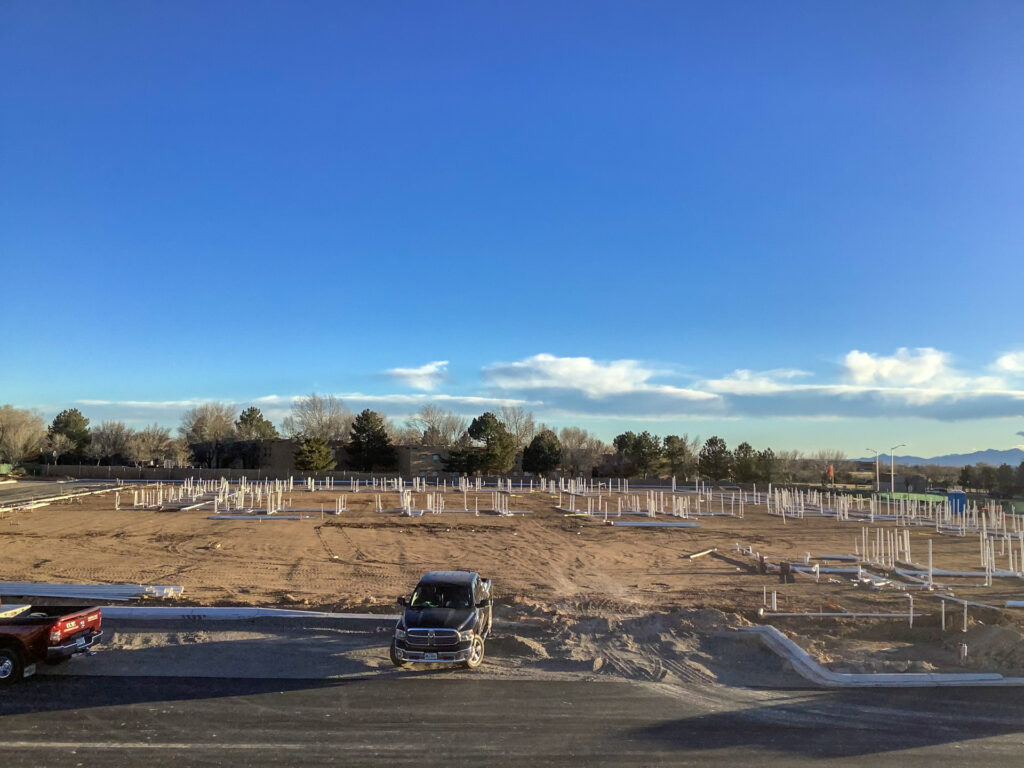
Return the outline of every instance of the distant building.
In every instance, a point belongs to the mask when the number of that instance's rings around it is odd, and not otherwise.
[[[449,448],[442,446],[396,446],[398,458],[398,473],[405,477],[433,477],[444,473],[445,462],[449,455]]]

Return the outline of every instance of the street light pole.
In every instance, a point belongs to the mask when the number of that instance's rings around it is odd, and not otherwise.
[[[875,469],[876,479],[875,488],[876,494],[880,489],[879,459],[879,452],[876,450],[871,448],[865,449],[875,454]]]
[[[894,475],[895,461],[894,452],[897,448],[901,447],[905,447],[906,443],[893,446],[890,450],[891,466],[891,486],[890,493],[893,494],[894,492]]]

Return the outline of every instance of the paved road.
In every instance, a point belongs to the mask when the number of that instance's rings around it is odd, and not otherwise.
[[[332,681],[90,677],[41,677],[0,693],[0,762],[5,766],[117,766],[145,764],[154,768],[188,765],[234,766],[395,765],[662,765],[729,764],[804,765],[826,758],[840,765],[913,768],[938,765],[1019,766],[1024,749],[1024,695],[1016,691],[992,689],[882,692],[766,691],[719,688],[671,689],[626,683],[459,679],[413,674],[402,678]]]
[[[113,483],[100,481],[92,482],[59,482],[37,481],[24,481],[16,483],[0,485],[0,505],[26,501],[34,499],[79,493],[111,486]]]

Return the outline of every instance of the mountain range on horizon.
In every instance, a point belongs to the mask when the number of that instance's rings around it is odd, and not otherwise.
[[[936,466],[959,467],[983,463],[998,466],[1004,463],[1015,467],[1024,461],[1024,450],[1015,447],[1010,449],[988,449],[962,454],[948,454],[927,458],[907,455],[895,457],[896,464],[907,466]],[[888,464],[890,460],[889,454],[880,454],[879,460]],[[874,461],[874,457],[859,458],[857,461]]]

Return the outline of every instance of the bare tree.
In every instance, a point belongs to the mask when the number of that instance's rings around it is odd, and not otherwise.
[[[234,408],[231,404],[216,402],[207,402],[185,412],[182,417],[182,422],[178,432],[192,443],[211,442],[217,443],[234,436],[235,431],[234,418]]]
[[[512,435],[515,442],[517,451],[523,450],[533,438],[537,431],[533,414],[517,406],[502,406],[498,415],[508,432]]]
[[[22,409],[9,405],[0,406],[0,458],[15,465],[33,456],[38,456],[43,447],[46,436],[46,424],[41,415],[34,410]]]
[[[562,428],[559,434],[559,438],[562,448],[562,467],[564,471],[576,475],[588,473],[599,464],[604,453],[608,452],[608,446],[584,429],[575,427]]]
[[[221,443],[235,436],[235,419],[234,408],[231,404],[216,402],[207,402],[185,412],[182,417],[182,423],[179,429],[180,434],[191,444],[211,443],[209,467],[216,467]]]
[[[102,459],[110,459],[116,456],[127,456],[128,450],[128,444],[133,432],[122,422],[118,421],[105,421],[91,430],[91,440],[86,449],[87,455],[99,464]]]
[[[794,450],[781,450],[775,453],[775,474],[780,482],[793,482],[799,474],[802,457],[801,452]]]
[[[388,435],[393,445],[400,446],[415,446],[423,444],[423,432],[407,424],[403,426],[399,426],[395,424],[390,420],[386,420],[385,427]]]
[[[169,447],[169,453],[168,458],[172,460],[176,467],[187,467],[192,465],[195,460],[191,447],[185,438],[179,438],[172,441]]]
[[[52,457],[55,464],[59,462],[60,458],[74,450],[77,447],[75,441],[63,433],[55,432],[48,436],[46,443],[46,450]]]
[[[138,465],[148,464],[169,457],[172,452],[172,442],[169,429],[154,424],[134,433],[129,439],[127,447],[127,456]]]
[[[332,440],[347,440],[354,418],[353,414],[333,395],[322,396],[312,392],[309,396],[299,398],[293,403],[291,414],[282,421],[282,428],[285,434],[293,438]]]
[[[417,414],[406,421],[406,427],[412,430],[416,430],[420,435],[419,444],[433,446],[451,446],[456,443],[468,427],[468,420],[450,411],[445,410],[432,405],[424,405]]]

